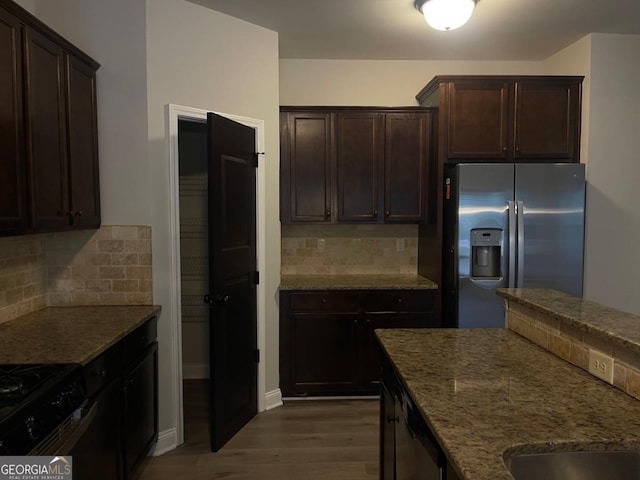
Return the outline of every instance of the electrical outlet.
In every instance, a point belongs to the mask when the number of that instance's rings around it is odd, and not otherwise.
[[[396,241],[396,250],[397,252],[401,252],[405,250],[405,239],[403,238],[397,238]]]
[[[614,363],[614,359],[611,357],[601,352],[595,350],[589,349],[589,372],[599,378],[613,385]]]
[[[326,248],[326,240],[324,239],[318,239],[317,242],[317,248],[318,252],[324,252]]]

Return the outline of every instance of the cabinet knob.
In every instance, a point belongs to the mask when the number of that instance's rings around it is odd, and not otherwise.
[[[325,216],[327,218],[329,218],[331,215],[331,211],[330,209],[326,211]]]
[[[374,216],[377,216],[378,215],[378,211],[376,208],[373,212]]]
[[[81,211],[79,211],[74,215],[79,216],[83,216],[83,212]]]
[[[402,298],[398,298],[397,301],[399,303],[403,303],[403,299]]]
[[[356,318],[354,321],[354,325],[357,325],[358,324],[358,320]]]
[[[390,210],[386,210],[385,213],[386,216],[389,216],[390,214]]]
[[[322,300],[321,300],[323,304],[326,304],[327,301],[326,298],[322,298]]]
[[[68,213],[68,215],[73,216],[77,215],[75,214],[77,213],[73,210],[70,210]]]
[[[516,147],[515,150],[517,152],[521,151],[520,150],[519,147]]]
[[[502,147],[502,151],[505,152],[507,152],[507,147]]]

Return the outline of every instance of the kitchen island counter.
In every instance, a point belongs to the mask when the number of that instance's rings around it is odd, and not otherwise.
[[[280,290],[391,290],[396,289],[433,290],[438,288],[437,284],[427,278],[416,274],[412,275],[408,274],[401,275],[379,274],[353,275],[330,274],[324,275],[290,275],[281,275]]]
[[[640,447],[640,404],[635,399],[547,352],[515,333],[504,329],[432,329],[410,330],[376,330],[379,340],[405,388],[414,401],[454,470],[464,480],[509,480],[513,478],[504,465],[503,454],[557,450],[575,450]]]
[[[158,313],[162,309],[158,306],[148,306],[91,306],[49,307],[15,319],[0,325],[0,364],[61,363],[79,363],[85,365]]]

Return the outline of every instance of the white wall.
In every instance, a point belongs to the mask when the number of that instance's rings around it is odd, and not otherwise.
[[[640,130],[640,96],[638,92],[638,79],[640,75],[640,36],[591,34],[591,62],[588,183],[587,198],[585,279],[585,298],[640,315],[640,254],[638,250],[640,243],[640,190],[638,183],[640,176],[640,156],[638,146],[638,137]]]
[[[146,25],[144,0],[58,0],[54,2],[43,0],[35,0],[35,15],[102,65],[97,74],[98,112],[98,128],[102,222],[107,225],[120,224],[149,224],[151,207],[149,172],[147,160],[147,122]]]
[[[278,311],[276,302],[280,271],[279,172],[278,59],[278,41],[276,33],[183,0],[147,0],[147,47],[149,174],[153,187],[149,193],[152,205],[154,294],[155,302],[168,305],[169,299],[169,178],[169,156],[166,135],[165,106],[171,103],[265,120],[266,156],[260,160],[266,162],[267,189],[266,212],[267,266],[261,277],[267,288],[267,348],[265,360],[267,368],[266,391],[279,388],[278,358]],[[163,348],[160,359],[160,370],[166,374],[172,369],[169,345],[172,309],[166,308],[159,333]],[[164,382],[161,386],[161,398],[166,401],[161,407],[160,430],[168,427],[170,385]]]
[[[540,74],[542,70],[542,62],[417,61],[330,60],[304,60],[282,59],[280,63],[280,105],[341,105],[360,106],[365,105],[388,106],[417,106],[415,96],[435,75],[458,74]]]

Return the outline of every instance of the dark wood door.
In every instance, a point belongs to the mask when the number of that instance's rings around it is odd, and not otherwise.
[[[18,233],[26,228],[28,223],[26,177],[24,142],[22,72],[22,49],[21,26],[16,18],[0,7],[0,126],[0,173],[0,234],[9,233]]]
[[[281,142],[282,148],[281,183],[282,187],[281,202],[281,219],[282,223],[301,222],[322,223],[331,221],[331,160],[332,156],[331,115],[327,113],[290,112],[282,114],[281,120],[285,125]]]
[[[384,191],[384,222],[417,222],[424,221],[426,216],[427,182],[427,172],[430,149],[429,135],[430,127],[430,114],[387,113],[385,117]]]
[[[139,361],[133,365],[125,374],[124,387],[124,412],[123,425],[124,437],[123,456],[124,480],[129,480],[133,478],[153,443],[157,441],[158,430],[157,409],[157,375],[158,367],[157,342],[154,342],[142,355]]]
[[[290,376],[288,390],[282,393],[287,396],[295,395],[334,394],[354,393],[360,389],[358,374],[359,365],[358,360],[359,350],[358,346],[359,314],[291,314],[289,320],[290,333],[289,338],[290,364],[289,368]]]
[[[65,123],[66,117],[64,51],[61,47],[31,28],[26,27],[26,71],[28,118],[27,136],[29,164],[32,188],[33,226],[37,229],[53,229],[68,226],[70,222],[68,196],[68,185],[66,131]]]
[[[73,56],[69,55],[67,59],[67,80],[68,142],[68,158],[70,198],[70,214],[72,225],[77,226],[91,226],[98,227],[100,223],[100,196],[99,191],[97,123],[96,100],[96,70]]]
[[[256,287],[257,278],[256,263],[256,174],[255,133],[253,129],[209,112],[207,119],[209,175],[209,246],[212,307],[210,311],[211,443],[212,450],[217,451],[257,413],[257,310]]]
[[[336,151],[337,221],[352,222],[374,222],[378,220],[379,203],[379,182],[384,150],[384,116],[378,113],[364,112],[346,112],[337,114]]]
[[[556,81],[547,80],[534,82],[520,81],[515,83],[514,140],[514,148],[512,154],[514,159],[544,159],[573,160],[576,155],[575,149],[579,149],[580,105],[580,85],[578,81]]]
[[[448,125],[447,156],[452,159],[487,159],[502,160],[507,158],[508,148],[509,94],[509,83],[498,80],[484,80],[472,82],[452,82],[448,85],[449,105],[446,113]]]

